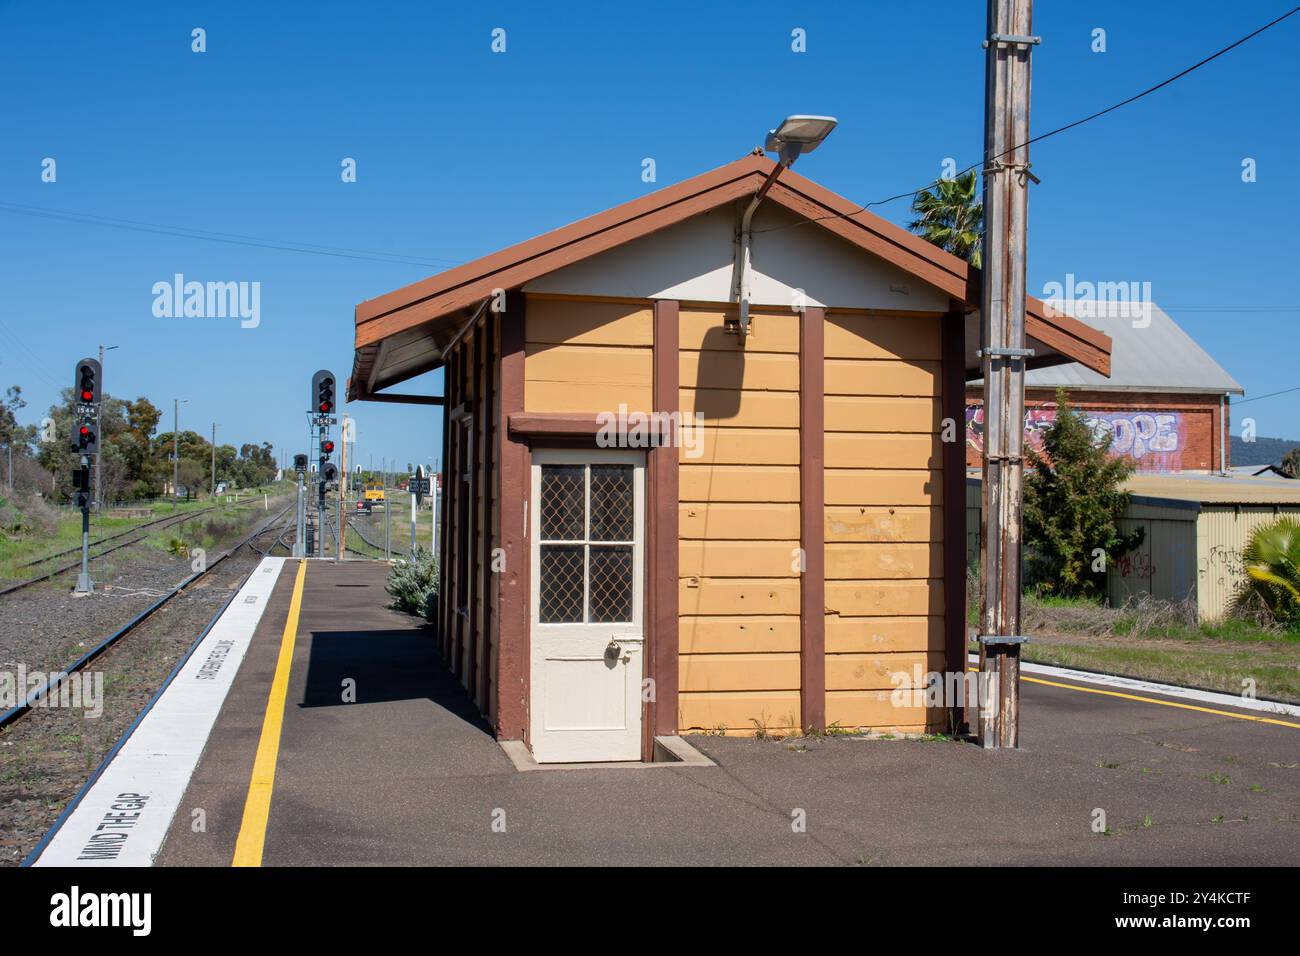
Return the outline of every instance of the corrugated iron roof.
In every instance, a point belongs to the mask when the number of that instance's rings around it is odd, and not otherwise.
[[[1273,476],[1249,477],[1235,476],[1229,477],[1207,474],[1150,474],[1138,473],[1124,483],[1125,490],[1144,498],[1170,499],[1205,504],[1282,505],[1294,507],[1300,504],[1300,481]]]
[[[1108,378],[1075,363],[1027,371],[1025,383],[1027,387],[1060,387],[1120,391],[1178,391],[1244,394],[1242,386],[1183,330],[1170,316],[1153,303],[1137,317],[1128,309],[1087,308],[1088,303],[1053,302],[1046,303],[1111,336],[1112,344],[1111,374]],[[1145,325],[1149,313],[1150,323]]]

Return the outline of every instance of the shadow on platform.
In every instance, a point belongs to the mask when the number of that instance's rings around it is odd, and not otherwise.
[[[305,708],[352,706],[404,700],[427,699],[485,733],[491,734],[489,726],[479,713],[463,686],[451,675],[437,648],[436,634],[430,626],[405,629],[358,629],[334,631],[316,631],[310,634],[310,654],[303,699],[299,706]]]

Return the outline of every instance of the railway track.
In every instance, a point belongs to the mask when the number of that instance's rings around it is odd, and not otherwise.
[[[114,541],[148,528],[164,528],[170,523],[182,522],[218,510],[227,505],[215,505],[204,508],[179,514],[171,514],[125,529],[90,542],[91,548]],[[81,552],[81,544],[15,565],[19,569],[37,566],[67,555]],[[239,502],[235,502],[234,506],[253,503],[257,500],[251,497]]]
[[[285,508],[230,548],[209,561],[203,570],[191,574],[120,628],[101,640],[72,664],[57,673],[13,707],[0,714],[0,729],[18,721],[43,699],[58,688],[70,675],[82,670],[90,663],[118,644],[165,605],[245,547],[261,556],[269,555],[276,546],[288,547],[284,540],[285,536],[292,528],[292,520],[280,528],[280,523],[292,510],[292,505]],[[257,546],[257,540],[277,530],[277,536],[265,548]]]
[[[198,517],[220,509],[221,505],[179,515],[171,515],[130,528],[92,543],[91,548],[133,535],[130,539],[91,553],[90,558],[99,558],[137,543],[148,537],[148,533],[139,534],[147,529],[151,533]],[[35,576],[17,581],[0,588],[0,597],[80,568],[80,545],[17,566],[23,568],[36,566],[66,555],[76,553],[78,558]]]

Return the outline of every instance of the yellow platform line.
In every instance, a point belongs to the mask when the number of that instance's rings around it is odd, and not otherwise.
[[[232,863],[236,867],[261,867],[279,748],[292,659],[297,633],[307,562],[300,560],[278,655],[276,669],[270,691]]]
[[[1300,729],[1300,723],[1259,716],[1244,714],[1173,701],[1164,700],[1097,688],[1084,687],[1028,676],[1022,673],[1019,680],[1043,685],[1158,705],[1261,723]],[[978,672],[972,668],[969,672]]]

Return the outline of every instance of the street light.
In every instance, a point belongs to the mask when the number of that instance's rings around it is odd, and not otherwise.
[[[776,129],[769,131],[764,147],[765,151],[778,153],[779,160],[762,184],[744,213],[739,230],[739,244],[734,272],[734,290],[739,308],[738,332],[742,340],[748,335],[749,323],[751,264],[751,224],[754,213],[783,170],[792,165],[801,154],[815,150],[838,123],[834,117],[809,115],[792,115],[783,120]]]
[[[792,165],[795,159],[803,153],[813,151],[829,134],[837,126],[837,120],[832,116],[792,115],[788,117],[774,130],[769,131],[764,147],[765,151],[778,153],[784,166]]]

